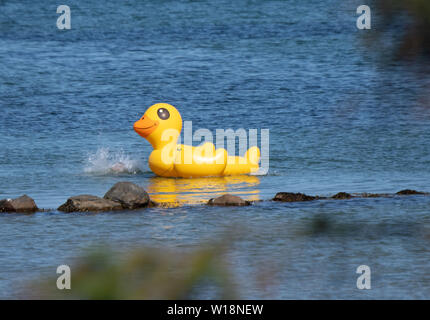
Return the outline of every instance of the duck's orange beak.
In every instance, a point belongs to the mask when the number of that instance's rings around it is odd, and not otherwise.
[[[138,134],[144,138],[146,138],[158,127],[159,123],[158,121],[154,121],[147,116],[144,116],[139,120],[134,123],[134,129]]]

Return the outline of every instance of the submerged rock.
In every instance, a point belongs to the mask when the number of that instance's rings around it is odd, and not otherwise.
[[[120,203],[105,199],[96,196],[90,195],[79,195],[70,198],[62,205],[58,209],[59,211],[68,212],[79,212],[102,211],[110,211],[123,209]]]
[[[251,204],[250,202],[243,199],[237,196],[232,195],[228,194],[225,194],[225,195],[215,198],[209,200],[207,204],[209,205],[226,206],[246,206]]]
[[[274,201],[289,202],[293,202],[310,201],[318,199],[318,197],[311,196],[304,194],[300,193],[280,192],[278,193],[277,193],[273,199]]]
[[[420,192],[415,190],[405,189],[406,190],[402,190],[396,193],[398,195],[421,195],[425,194],[424,192]]]
[[[340,192],[336,194],[331,197],[333,199],[348,199],[352,198],[352,195],[348,193],[344,192]]]
[[[38,208],[34,200],[30,197],[26,195],[13,199],[8,199],[0,200],[0,212],[18,212],[29,213],[38,211]]]
[[[358,197],[367,198],[371,198],[384,197],[388,197],[391,195],[389,194],[384,194],[366,193],[362,193],[358,195]]]
[[[124,209],[134,209],[139,208],[146,207],[150,204],[150,200],[149,196],[145,190],[141,187],[133,183],[129,182],[118,182],[104,195],[104,199],[114,201],[121,204]]]

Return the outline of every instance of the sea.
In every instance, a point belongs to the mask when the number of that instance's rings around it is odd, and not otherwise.
[[[420,195],[284,203],[271,200],[277,192],[298,192],[310,195],[331,196],[338,192],[359,193],[395,193],[403,188],[430,192],[430,69],[428,64],[390,60],[385,38],[378,38],[378,28],[383,22],[381,11],[372,10],[372,29],[360,30],[356,26],[358,1],[320,1],[188,0],[126,1],[64,0],[70,10],[71,28],[60,30],[57,26],[59,1],[0,0],[0,199],[30,195],[44,211],[33,214],[0,214],[0,299],[14,299],[29,282],[56,275],[57,265],[71,264],[88,249],[102,244],[124,253],[142,247],[180,251],[199,248],[235,234],[228,255],[228,264],[234,275],[240,299],[430,299],[430,196]],[[259,145],[262,130],[269,130],[270,144],[266,146],[267,173],[257,175],[213,178],[181,179],[155,177],[147,162],[153,147],[133,130],[133,123],[140,118],[148,107],[159,102],[169,103],[178,109],[184,121],[192,121],[193,130],[206,129],[215,134],[216,129],[257,130]],[[72,196],[82,194],[102,196],[118,181],[128,181],[143,186],[153,200],[177,205],[114,213],[63,213],[55,209]],[[205,202],[227,192],[255,202],[249,207],[206,207]],[[371,289],[359,289],[357,268],[368,265],[371,275]],[[217,297],[216,292],[203,291],[199,298]],[[120,170],[111,169],[119,163]]]

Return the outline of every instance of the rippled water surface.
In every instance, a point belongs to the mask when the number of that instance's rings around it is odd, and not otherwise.
[[[402,63],[381,64],[376,54],[368,49],[355,25],[357,1],[104,1],[66,1],[72,11],[72,30],[62,31],[56,29],[56,1],[7,1],[0,3],[0,198],[12,198],[25,193],[34,198],[39,206],[53,210],[32,215],[0,215],[0,298],[12,297],[25,280],[54,273],[57,265],[65,263],[93,244],[107,243],[123,250],[140,245],[175,248],[194,247],[208,240],[220,238],[230,228],[241,229],[229,256],[244,298],[430,298],[430,197],[416,196],[345,200],[287,204],[264,201],[247,208],[218,208],[201,206],[201,202],[227,192],[253,200],[269,200],[279,191],[329,195],[339,192],[393,192],[407,188],[430,191],[430,114],[428,70],[417,71]],[[193,121],[193,128],[270,129],[270,167],[268,175],[202,179],[167,179],[155,177],[146,164],[152,147],[132,130],[132,125],[150,105],[161,101],[176,105],[185,120]],[[179,202],[185,205],[171,209],[156,208],[119,214],[63,214],[54,210],[71,195],[87,193],[102,196],[115,182],[124,180],[140,184],[158,201]],[[356,289],[356,267],[364,263],[372,268],[372,290],[362,291]],[[262,291],[251,279],[273,265],[270,291]],[[121,173],[113,172],[110,168],[119,161],[125,165]]]

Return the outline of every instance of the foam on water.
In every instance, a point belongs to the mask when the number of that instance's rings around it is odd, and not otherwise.
[[[123,150],[114,151],[109,149],[110,148],[101,147],[94,153],[89,154],[86,161],[86,165],[84,169],[85,173],[100,175],[111,174],[125,174],[123,173],[135,174],[139,173],[143,171],[143,163],[139,160],[131,159],[129,155],[125,154]]]

